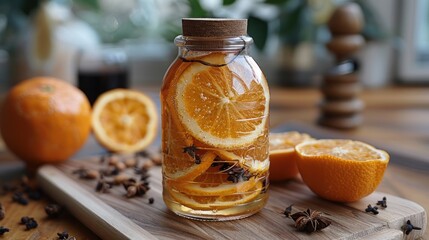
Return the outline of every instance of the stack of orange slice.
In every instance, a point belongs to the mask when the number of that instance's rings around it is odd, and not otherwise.
[[[268,145],[260,140],[266,139],[269,96],[268,87],[262,73],[258,69],[254,60],[246,56],[215,53],[202,57],[193,59],[192,63],[184,63],[182,73],[175,76],[164,91],[166,95],[164,102],[167,120],[165,124],[167,131],[163,132],[165,154],[163,168],[163,174],[169,178],[170,194],[177,202],[194,209],[219,209],[231,207],[250,201],[260,194],[263,186],[256,176],[268,170]],[[255,177],[239,183],[233,183],[227,179],[228,175],[211,164],[215,161],[228,162],[232,164],[237,163],[241,167],[253,173]],[[202,157],[200,164],[195,164],[195,160],[183,151],[184,147],[195,146]],[[245,156],[259,154],[259,159],[249,158]],[[210,64],[224,65],[220,67],[211,67]],[[252,148],[249,146],[265,146],[260,148]]]

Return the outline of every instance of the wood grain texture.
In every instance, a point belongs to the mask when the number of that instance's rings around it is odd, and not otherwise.
[[[11,200],[12,196],[11,192],[3,195],[0,194],[0,203],[2,203],[6,210],[5,218],[0,221],[0,226],[4,226],[9,228],[10,232],[6,233],[0,237],[1,240],[35,240],[58,239],[57,234],[59,232],[67,231],[71,236],[75,236],[78,240],[95,240],[100,239],[88,229],[68,212],[64,212],[59,218],[48,218],[44,210],[44,206],[53,201],[46,198],[36,201],[29,201],[29,204],[25,206],[17,204]],[[24,216],[32,217],[38,222],[38,227],[30,230],[25,230],[25,226],[20,224],[20,219]]]
[[[415,239],[424,233],[427,220],[425,210],[416,203],[390,195],[379,193],[375,193],[357,202],[349,204],[339,204],[323,200],[314,195],[299,179],[282,183],[272,184],[269,191],[270,196],[267,206],[259,213],[243,220],[224,222],[206,222],[190,220],[177,216],[166,208],[162,200],[161,167],[152,168],[150,172],[151,190],[142,198],[128,199],[124,197],[125,191],[120,187],[115,188],[108,194],[99,194],[94,191],[95,181],[81,180],[71,174],[73,170],[83,166],[93,169],[99,167],[98,157],[78,161],[73,161],[55,167],[47,166],[39,171],[40,182],[46,191],[53,192],[53,198],[69,198],[76,204],[91,211],[93,204],[98,204],[100,200],[110,206],[102,208],[109,213],[117,211],[154,236],[159,239],[316,239],[367,239],[373,236],[381,236],[387,239],[393,239],[404,238],[401,228],[408,218],[417,226],[424,226],[423,231],[413,231],[406,239]],[[284,217],[281,213],[290,204],[294,204],[295,210],[304,210],[308,208],[320,210],[326,213],[328,217],[332,219],[332,225],[320,232],[309,234],[297,232],[293,226],[293,221]],[[110,228],[106,223],[110,224],[113,216],[103,219],[97,216],[81,215],[81,211],[71,211],[83,222],[95,222],[89,226],[94,232],[103,231],[94,227],[99,222],[105,226],[101,228],[125,233],[125,229],[117,225]],[[367,214],[364,210],[368,204],[374,204],[384,196],[388,197],[389,207],[380,211],[380,215]],[[85,192],[94,196],[85,199],[79,198],[80,194],[71,195],[64,192],[72,183],[74,191]],[[155,203],[149,205],[147,201],[147,197],[154,197]],[[49,174],[52,170],[56,174]]]
[[[151,239],[157,239],[154,236],[138,226],[115,210],[110,208],[108,205],[94,195],[93,193],[81,188],[78,183],[77,183],[63,175],[61,171],[54,167],[47,166],[39,170],[38,179],[39,184],[43,186],[45,191],[52,193],[61,192],[58,194],[51,194],[57,201],[65,204],[68,210],[78,217],[82,222],[96,233],[96,234],[104,239],[135,239],[142,238],[150,240]],[[70,199],[76,199],[79,201],[70,201]],[[54,181],[46,181],[51,178]],[[116,230],[120,228],[120,232]]]
[[[342,131],[326,129],[322,137],[330,137],[336,134],[354,139],[366,139],[370,143],[377,142],[387,147],[391,143],[396,143],[401,149],[391,160],[378,190],[401,198],[408,199],[419,204],[429,211],[429,168],[429,147],[429,110],[429,87],[392,87],[383,89],[364,90],[361,95],[366,105],[364,113],[364,125],[353,131]],[[291,126],[289,122],[302,123],[303,128],[291,130],[298,130],[311,131],[305,126],[313,126],[318,116],[318,105],[322,96],[317,89],[304,89],[278,88],[271,86],[271,93],[270,120],[272,129],[285,124]],[[97,239],[97,237],[82,224],[68,213],[54,222],[50,221],[42,222],[36,230],[40,232],[33,238],[32,232],[25,232],[17,222],[22,215],[32,215],[39,219],[45,216],[43,210],[46,201],[33,202],[29,206],[21,208],[10,202],[10,196],[0,196],[0,201],[7,206],[9,213],[5,219],[0,221],[0,225],[6,225],[13,228],[14,232],[14,238],[4,237],[0,239],[55,239],[56,232],[67,230],[80,239]],[[0,181],[13,179],[25,173],[23,163],[8,152],[0,148]],[[77,156],[82,157],[100,153],[104,151],[91,136]],[[156,100],[159,89],[154,87],[151,91]],[[422,239],[429,239],[429,231],[426,231]],[[381,239],[376,235],[372,235],[365,239]],[[155,198],[155,204],[163,204],[161,199]],[[286,221],[282,227],[291,227]],[[136,200],[146,202],[146,198]],[[146,86],[140,90],[147,90]],[[152,188],[149,194],[154,193]],[[416,162],[423,162],[417,165]]]

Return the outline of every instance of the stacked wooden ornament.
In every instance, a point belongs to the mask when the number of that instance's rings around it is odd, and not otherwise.
[[[326,47],[335,57],[335,65],[324,75],[321,90],[323,95],[323,99],[321,103],[321,114],[318,122],[322,125],[335,128],[346,129],[357,128],[362,122],[362,112],[364,108],[364,103],[359,97],[361,87],[357,73],[359,63],[353,58],[353,54],[363,46],[365,42],[360,33],[363,27],[363,17],[360,7],[354,3],[348,3],[337,8],[332,15],[328,23],[329,29],[332,35],[331,41],[327,43]]]

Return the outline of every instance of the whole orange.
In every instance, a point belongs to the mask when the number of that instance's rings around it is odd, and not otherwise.
[[[46,163],[51,163],[60,162],[66,160],[76,152],[85,142],[90,132],[91,107],[85,94],[75,87],[61,80],[47,77],[37,77],[22,82],[11,89],[8,93],[5,99],[1,110],[0,127],[2,136],[6,145],[10,151],[23,160],[30,166],[37,166]]]

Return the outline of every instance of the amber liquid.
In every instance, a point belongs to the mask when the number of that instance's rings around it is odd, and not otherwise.
[[[220,147],[206,142],[200,137],[195,137],[180,117],[178,110],[177,94],[178,81],[182,81],[180,76],[188,69],[205,63],[194,63],[178,58],[170,67],[165,77],[161,91],[162,137],[163,172],[163,197],[167,207],[177,214],[191,219],[218,221],[240,219],[254,214],[265,206],[268,196],[267,192],[268,184],[268,114],[261,117],[265,119],[263,129],[254,141],[245,145],[226,147]],[[238,89],[233,89],[237,92],[243,93],[241,86],[253,86],[261,81],[266,81],[262,74],[255,74],[256,64],[252,65],[240,65],[241,79],[235,84]],[[184,171],[192,172],[193,177],[184,177],[180,174]],[[208,168],[201,167],[207,159],[213,161]],[[249,56],[240,56],[241,60],[254,61]],[[210,110],[201,109],[201,114],[209,114]],[[201,94],[201,101],[205,100],[201,92],[195,92],[196,96]],[[209,82],[211,79],[199,79],[204,82]],[[218,66],[206,66],[211,69]],[[219,79],[215,81],[225,81],[225,79]],[[260,76],[260,79],[255,79],[255,76]]]

